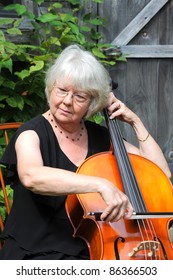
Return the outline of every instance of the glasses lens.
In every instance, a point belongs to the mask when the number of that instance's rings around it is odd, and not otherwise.
[[[77,94],[73,94],[73,97],[75,101],[79,103],[83,103],[87,101],[88,100],[88,96],[86,95],[81,94],[79,93],[75,93]]]
[[[91,98],[86,94],[84,93],[73,93],[72,95],[71,93],[72,100],[73,98],[75,102],[78,103],[83,103],[87,101],[87,100]],[[67,96],[68,94],[69,96],[69,92],[64,89],[60,88],[57,87],[57,90],[56,95],[63,98]]]

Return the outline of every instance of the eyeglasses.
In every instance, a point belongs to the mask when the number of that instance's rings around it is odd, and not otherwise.
[[[84,93],[76,92],[78,93],[71,93],[71,96],[76,103],[81,104],[87,102],[89,100],[90,100],[91,97]],[[61,88],[54,86],[54,88],[57,88],[56,96],[63,98],[65,98],[68,94],[69,96],[70,92],[63,88]]]

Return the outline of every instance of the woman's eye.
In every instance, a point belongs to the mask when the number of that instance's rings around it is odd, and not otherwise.
[[[79,94],[76,94],[76,97],[82,100],[83,100],[87,99],[83,96]]]
[[[67,92],[64,88],[59,88],[60,91]]]

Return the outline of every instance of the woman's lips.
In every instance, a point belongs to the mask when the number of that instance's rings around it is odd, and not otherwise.
[[[58,109],[62,112],[60,113],[67,114],[71,114],[69,115],[73,114],[69,111],[61,108]]]

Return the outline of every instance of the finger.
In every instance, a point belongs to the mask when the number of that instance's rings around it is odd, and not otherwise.
[[[107,208],[106,209],[101,216],[101,219],[103,219],[103,221],[108,222],[106,223],[111,222],[115,222],[122,218],[123,218],[125,212],[125,208],[124,207],[120,207],[119,205],[117,206],[112,209],[112,208],[110,209],[109,207]]]
[[[107,222],[108,222],[112,219],[112,215],[113,209],[115,213],[114,216],[116,215],[116,212],[118,212],[118,209],[116,210],[115,206],[108,206],[103,212],[101,216],[101,220]]]
[[[118,110],[120,110],[124,107],[124,103],[120,101],[116,101],[118,102],[114,102],[108,109],[110,115],[112,115],[116,112],[121,112]]]
[[[124,218],[124,216],[126,212],[126,207],[122,206],[124,207],[120,207],[118,212],[117,210],[115,214],[114,210],[112,213],[112,217],[111,215],[107,218],[109,218],[109,222],[116,222],[123,218]]]
[[[119,108],[110,114],[109,117],[110,119],[119,118],[117,117],[122,118],[122,117],[124,113],[124,111],[123,107],[121,107]]]
[[[111,106],[112,102],[113,104],[117,99],[112,91],[111,93],[110,91],[108,98],[108,100],[107,107]]]
[[[101,216],[101,219],[106,222],[116,222],[121,219],[124,218],[128,219],[132,216],[133,212],[133,208],[129,200],[123,199],[124,200],[115,207],[115,205],[113,206],[108,206],[105,210]]]
[[[125,214],[124,215],[125,220],[126,219],[130,219],[133,214],[134,210],[131,204],[130,203],[129,201],[127,207]]]

